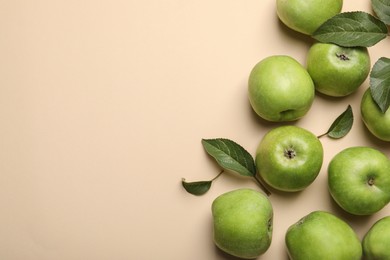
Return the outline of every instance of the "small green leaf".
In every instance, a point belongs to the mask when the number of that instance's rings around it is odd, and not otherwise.
[[[186,182],[184,178],[182,178],[182,185],[185,189],[188,192],[194,195],[202,195],[206,193],[210,188],[213,181],[217,179],[224,171],[225,170],[221,170],[219,174],[217,175],[212,179],[208,181],[202,181],[190,182]]]
[[[371,71],[370,76],[370,89],[372,97],[379,107],[384,114],[387,111],[390,105],[390,59],[388,58],[382,57],[375,63]]]
[[[347,108],[341,115],[338,116],[326,133],[329,137],[337,139],[344,137],[351,130],[353,123],[353,113],[352,108],[349,104]]]
[[[358,11],[353,12],[346,12],[338,14],[329,19],[320,26],[313,34],[313,38],[321,42],[328,43],[332,43],[346,47],[354,47],[358,46],[363,47],[370,47],[387,37],[388,30],[386,24],[369,13]]]
[[[205,194],[210,188],[212,183],[212,181],[204,181],[190,182],[186,182],[184,178],[182,180],[182,185],[187,192],[197,196]]]
[[[373,10],[379,18],[379,19],[388,25],[390,25],[390,0],[371,0]]]
[[[248,176],[252,177],[256,175],[256,169],[253,157],[241,146],[233,141],[228,139],[222,138],[218,138],[216,139],[202,139],[202,144],[208,154],[212,156],[222,168],[232,171],[244,176]]]

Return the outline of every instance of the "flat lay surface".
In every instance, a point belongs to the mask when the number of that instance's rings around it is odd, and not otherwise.
[[[40,1],[0,1],[0,116],[1,120],[0,181],[0,259],[15,260],[137,259],[141,260],[160,259],[237,259],[220,251],[213,243],[211,205],[214,199],[223,193],[240,188],[260,189],[253,180],[226,172],[213,182],[211,189],[202,196],[190,195],[181,185],[182,177],[189,181],[210,180],[220,172],[220,168],[202,147],[201,138],[227,138],[237,142],[253,155],[262,137],[270,130],[285,123],[271,123],[261,119],[254,113],[248,100],[248,78],[253,65],[271,55],[289,55],[305,66],[308,50],[315,40],[288,28],[277,19],[275,0],[217,1],[167,0]],[[317,93],[311,108],[304,117],[289,124],[304,128],[317,135],[325,133],[336,118],[351,104],[355,122],[347,136],[337,140],[325,136],[320,138],[324,151],[323,165],[316,180],[303,191],[290,193],[271,190],[270,200],[274,209],[273,237],[270,249],[258,259],[288,259],[284,238],[287,228],[304,216],[315,210],[328,211],[345,220],[356,232],[361,239],[375,221],[390,214],[390,205],[370,216],[354,216],[344,211],[332,200],[327,188],[327,168],[330,161],[341,150],[353,146],[367,146],[375,148],[390,156],[390,144],[373,137],[364,126],[360,113],[360,99],[369,85],[367,79],[358,90],[347,97],[333,98]],[[372,65],[382,56],[390,55],[390,38],[368,48]],[[373,13],[369,0],[345,0],[342,11],[362,11]]]

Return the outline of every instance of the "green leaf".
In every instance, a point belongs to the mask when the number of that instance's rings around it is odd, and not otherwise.
[[[390,0],[371,0],[372,7],[374,11],[381,21],[382,21],[388,25],[390,25]]]
[[[205,194],[210,188],[212,183],[212,181],[204,181],[190,182],[186,182],[184,178],[182,180],[182,185],[187,192],[197,196]]]
[[[379,107],[384,114],[387,111],[390,105],[390,59],[388,58],[382,57],[375,63],[371,71],[370,76],[370,89],[372,97]]]
[[[364,47],[370,47],[387,37],[388,30],[386,24],[381,21],[369,13],[358,11],[353,12],[346,12],[338,14],[329,19],[318,28],[313,34],[313,38],[321,42],[328,43],[332,43],[346,47],[353,47],[357,46]]]
[[[221,167],[225,169],[230,170],[244,176],[248,176],[252,177],[256,175],[256,169],[253,157],[241,146],[235,142],[231,140],[223,138],[219,138],[215,139],[202,139],[202,144],[207,153],[213,157]]]
[[[337,139],[344,137],[351,130],[353,123],[353,113],[352,109],[350,105],[348,105],[347,109],[340,115],[338,116],[326,133],[329,137]]]
[[[208,181],[202,181],[190,182],[186,182],[184,178],[182,178],[182,185],[185,189],[188,192],[194,195],[202,195],[206,193],[210,188],[213,181],[217,179],[224,171],[225,170],[221,170],[219,174],[217,175],[212,179]]]

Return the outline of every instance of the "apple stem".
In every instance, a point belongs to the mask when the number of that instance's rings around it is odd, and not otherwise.
[[[269,196],[271,195],[271,192],[269,191],[258,177],[259,176],[255,175],[254,178],[260,187],[265,193],[268,197]]]

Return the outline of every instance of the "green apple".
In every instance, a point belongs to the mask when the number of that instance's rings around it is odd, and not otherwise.
[[[282,55],[274,55],[263,59],[255,65],[250,74],[248,84],[248,94],[250,103],[254,111],[261,117],[266,120],[275,122],[290,121],[296,120],[304,116],[309,110],[313,102],[315,95],[315,91],[314,84],[308,72],[300,63],[290,56]]]
[[[390,260],[390,215],[382,218],[375,222],[365,235],[362,242],[364,259],[367,260]]]
[[[260,192],[251,189],[243,188],[225,193],[217,197],[212,204],[212,209],[214,232],[214,241],[217,247],[227,253],[237,257],[249,259],[254,258],[266,252],[271,244],[272,234],[273,208],[267,196]]]
[[[389,203],[390,199],[390,161],[386,155],[380,151],[371,147],[359,146],[347,148],[335,155],[330,162],[328,168],[328,185],[330,193],[337,204],[346,211],[355,215],[370,215],[377,212]]]
[[[313,44],[310,48],[307,57],[307,69],[314,82],[316,90],[321,93],[331,96],[338,97],[346,96],[356,91],[362,84],[368,76],[371,68],[370,56],[366,47],[341,47],[337,45],[329,43],[318,43]]]
[[[304,34],[311,35],[317,29],[327,20],[337,14],[341,12],[342,8],[343,2],[342,0],[276,0],[276,8],[277,14],[280,20],[288,27],[294,30]]]
[[[314,211],[305,216],[294,224],[289,227],[285,236],[285,240],[289,256],[291,260],[360,260],[362,255],[362,247],[360,241],[355,232],[345,221],[330,213],[325,211]]]
[[[323,148],[322,144],[316,136],[308,130],[295,126],[279,126],[271,130],[264,135],[257,148],[255,161],[258,169],[258,173],[265,182],[272,187],[278,190],[292,192],[302,190],[312,183],[318,175],[323,163]]]
[[[370,89],[368,88],[363,95],[360,106],[361,113],[362,119],[365,125],[371,133],[379,139],[385,141],[390,141],[390,108],[384,113],[380,110],[379,106],[376,104],[371,95]]]

